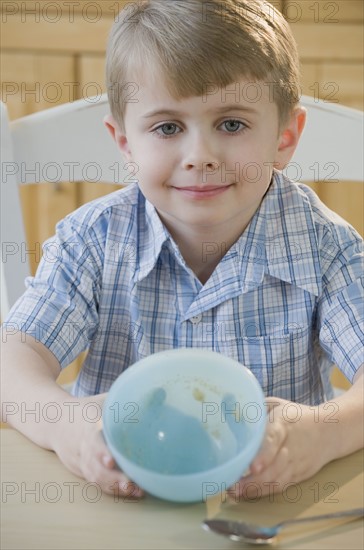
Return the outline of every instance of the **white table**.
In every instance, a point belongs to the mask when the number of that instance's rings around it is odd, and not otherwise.
[[[227,549],[254,548],[241,542],[237,543],[202,530],[200,525],[203,518],[217,516],[272,524],[287,518],[316,514],[363,506],[363,453],[359,452],[328,465],[317,475],[304,483],[288,488],[285,494],[244,502],[222,502],[222,496],[213,497],[204,503],[182,505],[162,501],[149,496],[138,502],[125,501],[97,492],[96,488],[70,473],[61,463],[55,454],[37,447],[23,436],[11,429],[4,429],[0,431],[2,449],[1,481],[2,485],[1,550],[44,549],[98,549],[102,550],[117,549],[207,549]],[[283,532],[279,541],[279,547],[291,550],[347,550],[364,548],[363,521],[334,520],[328,523],[310,524],[295,527]]]

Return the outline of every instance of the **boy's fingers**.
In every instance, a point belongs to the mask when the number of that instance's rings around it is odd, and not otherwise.
[[[272,463],[285,439],[285,434],[282,426],[277,423],[274,423],[274,417],[271,413],[277,407],[286,402],[279,398],[268,397],[265,401],[265,405],[267,409],[268,419],[264,440],[259,451],[249,467],[249,474],[253,475],[257,475]]]
[[[103,454],[102,457],[102,464],[107,468],[111,469],[115,468],[115,461],[111,455],[107,454]]]
[[[125,478],[126,481],[123,481],[119,482],[119,494],[130,498],[134,498],[138,499],[143,497],[144,495],[144,491],[135,483]]]
[[[97,443],[98,447],[97,451],[97,455],[100,459],[103,465],[107,468],[112,469],[116,467],[116,463],[114,458],[112,456],[107,446],[103,435],[101,430],[99,430],[96,437],[97,437]]]
[[[261,448],[256,456],[250,466],[250,471],[252,475],[257,475],[273,463],[286,438],[286,431],[283,425],[278,423],[276,424],[268,425],[264,441]]]
[[[240,498],[244,500],[254,499],[277,493],[281,493],[284,488],[290,479],[290,471],[286,469],[282,471],[275,470],[275,468],[269,468],[260,475],[256,477],[251,475],[240,479],[237,483],[228,490],[228,494],[235,499]]]
[[[106,478],[104,483],[103,481],[103,486],[101,487],[106,493],[125,497],[125,498],[136,499],[142,498],[144,496],[144,492],[137,484],[128,479],[124,474],[120,473],[117,477],[118,478],[112,477],[107,480]]]
[[[92,482],[97,484],[103,492],[113,495],[117,495],[130,498],[141,498],[144,494],[144,492],[122,472],[118,469],[114,468],[106,467],[97,459],[89,465],[88,472],[85,472],[85,478]]]
[[[141,498],[145,493],[134,483],[118,468],[116,463],[105,443],[102,433],[99,430],[92,439],[92,444],[84,449],[83,460],[80,456],[80,467],[82,464],[82,477],[93,483],[96,483],[103,492],[116,496],[121,496],[125,498],[136,499]]]
[[[247,499],[254,498],[268,495],[272,493],[280,493],[291,478],[292,470],[288,454],[288,449],[284,446],[280,450],[280,459],[273,462],[258,474],[252,471],[249,475],[243,477],[233,486],[227,491],[233,498],[240,497]]]

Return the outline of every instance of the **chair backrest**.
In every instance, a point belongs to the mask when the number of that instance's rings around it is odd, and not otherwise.
[[[101,97],[84,99],[36,113],[9,123],[6,106],[1,102],[1,239],[2,251],[1,318],[4,319],[9,309],[24,291],[24,278],[29,275],[29,266],[20,252],[26,241],[19,197],[18,185],[27,183],[71,181],[95,181],[125,184],[130,178],[130,173],[102,122],[103,118],[109,111],[106,94]],[[285,170],[287,176],[296,181],[341,180],[361,181],[363,177],[363,112],[302,96],[301,103],[308,111],[307,123],[299,145],[292,161]]]

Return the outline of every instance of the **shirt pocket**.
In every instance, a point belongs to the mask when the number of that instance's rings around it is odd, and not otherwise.
[[[320,374],[316,364],[314,350],[315,346],[312,340],[312,335],[309,325],[283,334],[235,338],[231,338],[221,345],[219,351],[233,358],[248,367],[255,376],[261,385],[265,395],[278,397],[289,400],[304,403],[313,403],[323,393]]]

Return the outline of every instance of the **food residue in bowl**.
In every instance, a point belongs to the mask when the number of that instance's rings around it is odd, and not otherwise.
[[[198,401],[203,402],[205,399],[205,395],[200,389],[196,388],[194,388],[193,392],[193,396],[196,401]]]

